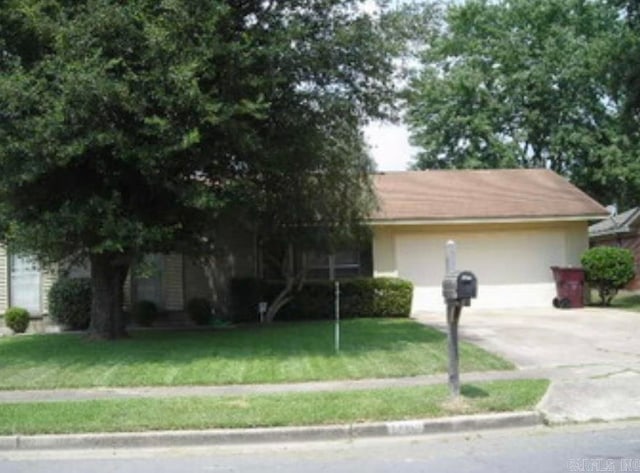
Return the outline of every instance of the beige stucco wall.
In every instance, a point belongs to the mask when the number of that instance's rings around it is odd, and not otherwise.
[[[373,265],[374,277],[398,277],[398,272],[396,258],[395,239],[396,229],[389,227],[375,227],[374,230],[372,243],[373,257]]]
[[[471,270],[477,275],[479,282],[478,299],[472,302],[474,308],[550,307],[556,289],[549,266],[580,266],[580,256],[588,247],[587,222],[548,222],[535,224],[525,223],[487,224],[374,226],[374,277],[392,275],[411,280],[414,284],[413,311],[445,310],[441,292],[441,283],[445,273],[444,250],[446,242],[451,239],[457,243],[457,268]]]

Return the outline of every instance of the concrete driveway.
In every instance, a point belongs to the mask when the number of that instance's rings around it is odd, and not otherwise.
[[[640,313],[602,308],[592,308],[563,310],[551,309],[484,310],[463,309],[459,331],[461,338],[505,357],[521,368],[600,365],[616,366],[627,368],[640,364]],[[446,332],[445,314],[420,313],[415,317]]]
[[[461,340],[469,341],[510,360],[521,370],[530,372],[532,376],[542,376],[552,379],[552,387],[540,407],[551,422],[640,418],[640,313],[604,308],[592,308],[565,310],[553,309],[477,310],[463,309],[459,331]],[[445,314],[421,313],[414,316],[419,321],[446,331]]]

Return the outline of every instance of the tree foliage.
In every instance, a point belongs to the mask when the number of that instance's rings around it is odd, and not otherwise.
[[[631,134],[637,134],[640,121],[640,4],[635,0],[610,0],[609,4],[618,9],[620,16],[623,20],[623,28],[621,38],[611,56],[610,66],[613,72],[611,76],[614,93],[623,104],[623,117],[627,132]]]
[[[80,0],[1,0],[0,5],[0,208],[5,238],[16,249],[37,255],[42,260],[53,261],[71,257],[88,257],[92,263],[93,299],[91,331],[111,337],[124,335],[124,319],[121,314],[122,284],[132,260],[143,253],[176,250],[199,252],[213,243],[204,237],[223,214],[242,208],[244,214],[260,218],[276,212],[284,222],[290,215],[274,211],[299,203],[296,221],[357,208],[368,188],[362,173],[368,165],[358,127],[370,117],[384,116],[393,97],[391,58],[398,44],[385,28],[386,16],[373,17],[362,13],[356,0],[298,0],[279,2],[162,0]],[[352,177],[343,181],[359,184],[346,189],[336,177]],[[335,192],[346,192],[336,208]]]
[[[462,4],[452,4],[441,15],[438,23],[430,29],[429,42],[420,58],[422,68],[410,85],[407,96],[409,106],[408,119],[414,144],[421,148],[414,166],[421,169],[444,168],[479,168],[548,167],[570,178],[573,182],[604,203],[617,202],[620,206],[635,205],[634,198],[640,188],[640,169],[637,137],[626,133],[622,121],[623,97],[611,91],[615,74],[611,59],[625,33],[625,26],[616,7],[604,1],[562,0],[512,0],[497,2],[470,0]]]

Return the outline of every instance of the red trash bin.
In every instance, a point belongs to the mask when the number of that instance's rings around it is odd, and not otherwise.
[[[557,297],[553,299],[553,305],[557,308],[580,308],[584,307],[584,286],[585,276],[583,268],[562,267],[554,266],[551,269],[556,283]]]

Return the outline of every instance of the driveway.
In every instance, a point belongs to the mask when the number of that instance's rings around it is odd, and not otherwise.
[[[477,310],[463,309],[459,330],[460,338],[478,345],[510,360],[521,370],[531,372],[532,377],[541,375],[553,379],[552,387],[540,406],[551,422],[621,419],[640,416],[640,313],[612,309],[592,308],[565,310],[553,309]],[[413,316],[418,320],[446,332],[445,314],[419,313]]]
[[[483,310],[463,309],[459,329],[460,337],[507,358],[521,368],[599,365],[617,366],[628,368],[640,364],[640,313],[610,309],[594,308],[563,310],[549,309]],[[416,315],[417,319],[446,331],[445,314],[423,313]]]

